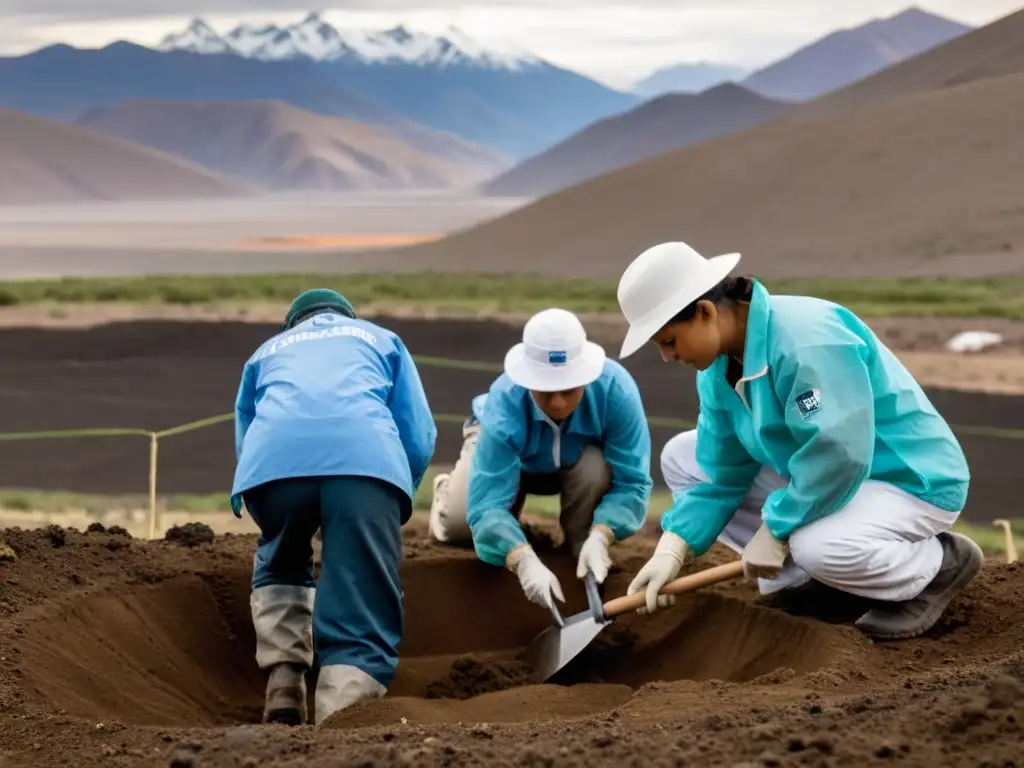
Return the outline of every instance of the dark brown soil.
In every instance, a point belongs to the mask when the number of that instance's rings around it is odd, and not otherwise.
[[[482,660],[471,654],[466,654],[452,661],[449,673],[444,677],[429,684],[426,690],[426,697],[432,699],[467,699],[486,694],[541,682],[534,669],[527,663],[516,660]]]
[[[0,395],[6,404],[2,432],[98,427],[167,428],[231,411],[244,359],[276,330],[274,326],[237,322],[165,322],[113,323],[91,329],[20,328],[0,330]],[[0,487],[55,489],[84,492],[141,494],[147,492],[149,448],[146,436],[0,442]],[[234,468],[232,423],[228,422],[160,441],[159,493],[227,493]],[[415,355],[488,361],[500,366],[504,351],[520,338],[522,329],[497,322],[380,319],[382,324],[398,332]],[[972,487],[966,517],[987,524],[994,518],[1007,516],[1006,499],[1014,497],[1019,484],[1019,441],[980,435],[957,429],[973,469]],[[693,372],[684,366],[667,366],[651,350],[624,361],[637,380],[650,416],[694,421],[697,407]],[[1022,398],[930,389],[931,399],[952,424],[1024,428]],[[421,365],[420,371],[435,414],[467,415],[471,398],[487,389],[496,374]],[[440,423],[436,461],[453,463],[461,447],[461,425],[457,422]],[[656,426],[652,431],[655,454],[680,428]],[[661,483],[659,461],[651,462],[656,482]]]
[[[195,547],[200,545],[213,543],[215,536],[213,529],[204,524],[191,522],[183,525],[170,527],[166,532],[165,536],[166,540],[175,542],[185,547]]]
[[[259,725],[263,680],[255,665],[248,595],[255,536],[221,536],[201,547],[60,529],[3,532],[16,556],[0,563],[0,751],[11,766],[313,766],[727,766],[1018,765],[1024,728],[1024,615],[1024,565],[991,562],[928,637],[900,643],[874,644],[848,625],[808,618],[761,605],[746,582],[717,585],[652,617],[620,616],[579,659],[569,679],[537,686],[516,655],[548,622],[545,612],[525,601],[512,574],[477,561],[472,551],[448,549],[427,540],[417,520],[405,535],[406,630],[398,675],[388,697],[339,712],[322,728]],[[614,549],[615,565],[606,594],[619,595],[654,543],[639,537]],[[586,603],[567,556],[542,547],[542,556],[558,573],[570,599],[565,614],[581,610]],[[733,558],[716,547],[695,568]]]

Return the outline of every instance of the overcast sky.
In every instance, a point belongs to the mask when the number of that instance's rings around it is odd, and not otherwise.
[[[572,68],[617,86],[625,86],[661,66],[687,61],[711,60],[753,67],[762,65],[830,31],[903,10],[909,0],[639,0],[630,3],[611,0],[478,0],[474,5],[444,0],[354,0],[316,4],[313,0],[0,0],[0,51],[11,55],[54,42],[96,47],[116,39],[129,39],[145,45],[156,44],[165,33],[182,28],[192,15],[201,15],[222,33],[241,21],[285,23],[296,21],[308,10],[323,10],[328,21],[339,26],[384,28],[399,23],[432,32],[453,24],[479,39],[506,38],[557,64]],[[919,7],[967,23],[979,26],[1021,8],[1024,0],[932,0]]]

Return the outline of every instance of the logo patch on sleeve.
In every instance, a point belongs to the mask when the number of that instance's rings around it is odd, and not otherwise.
[[[814,414],[821,409],[820,391],[817,389],[813,389],[796,396],[795,400],[800,412],[804,419],[810,418]]]

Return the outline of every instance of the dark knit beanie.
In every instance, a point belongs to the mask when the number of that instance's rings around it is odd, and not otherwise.
[[[355,312],[351,303],[339,293],[330,289],[319,288],[305,291],[294,299],[286,316],[282,329],[287,331],[311,313],[321,310],[332,310],[351,318],[355,318]]]

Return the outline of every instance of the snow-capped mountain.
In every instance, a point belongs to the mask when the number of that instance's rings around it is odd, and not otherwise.
[[[444,67],[462,65],[515,71],[542,65],[542,60],[511,43],[480,43],[457,28],[450,27],[441,35],[434,35],[400,26],[380,31],[353,29],[339,29],[325,21],[319,13],[311,13],[299,22],[283,27],[275,25],[255,26],[243,23],[222,36],[201,18],[193,19],[184,31],[166,36],[158,46],[163,51],[182,50],[204,54],[232,53],[249,58],[271,61],[305,58],[333,62],[349,61],[362,64],[398,64]]]
[[[186,29],[181,32],[167,35],[161,43],[160,47],[164,50],[179,50],[203,54],[213,54],[234,53],[232,46],[206,23],[201,19],[197,18],[192,20]]]
[[[122,40],[96,50],[56,44],[22,56],[0,59],[0,105],[74,120],[90,107],[112,106],[126,100],[278,101],[321,115],[341,117],[407,132],[432,128],[490,148],[509,158],[519,159],[539,152],[595,121],[626,110],[639,103],[639,97],[613,89],[582,74],[552,64],[514,46],[473,39],[454,28],[434,35],[400,26],[378,32],[336,28],[314,13],[288,26],[240,25],[229,31],[219,30],[198,17],[154,48]],[[442,145],[455,136],[439,136]]]

